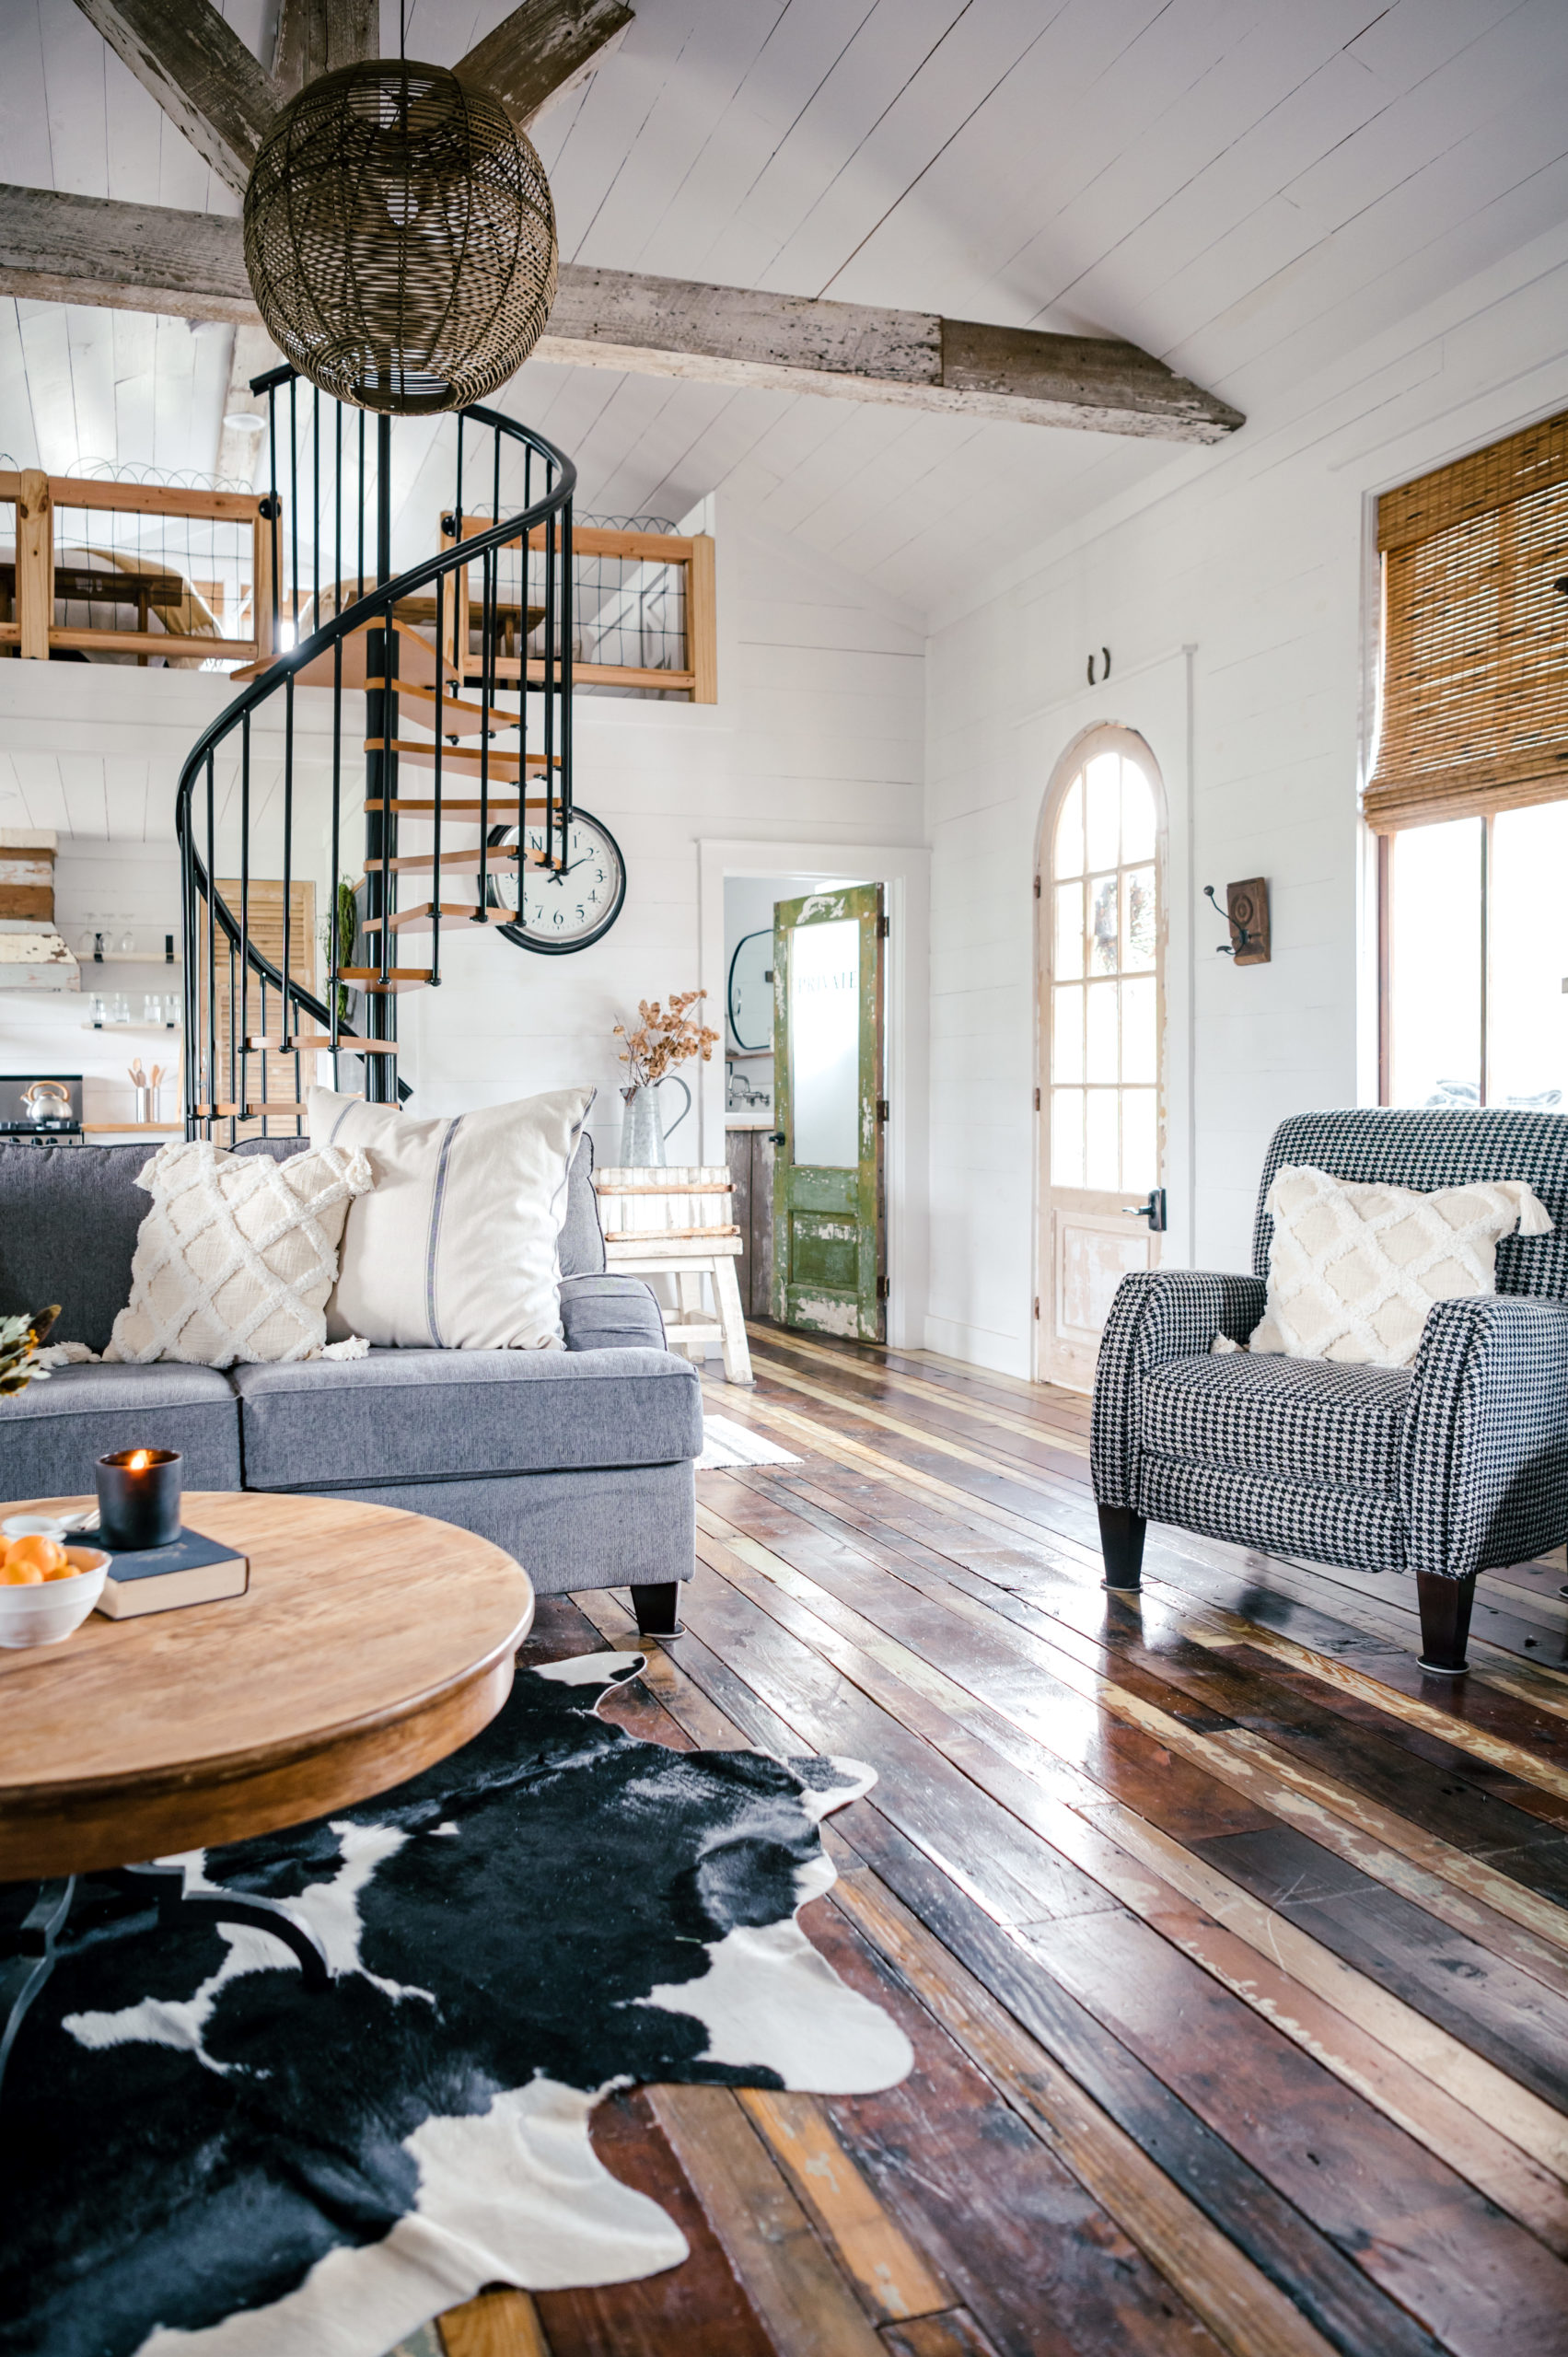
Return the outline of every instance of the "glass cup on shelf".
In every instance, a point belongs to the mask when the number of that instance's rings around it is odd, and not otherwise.
[[[164,998],[159,994],[148,993],[143,997],[141,1020],[145,1024],[154,1027],[162,1027],[166,1021]]]
[[[180,1029],[181,1021],[180,1002],[178,994],[171,993],[164,995],[162,1002],[162,1018],[165,1028],[171,1029]]]
[[[106,1003],[102,994],[94,994],[91,998],[89,1010],[91,1027],[97,1028],[101,1028],[106,1019]]]
[[[128,927],[120,935],[118,946],[119,954],[124,957],[132,957],[135,951],[135,935],[134,930]]]
[[[129,996],[122,993],[114,994],[110,1002],[110,1020],[116,1024],[127,1025],[132,1021]]]
[[[94,958],[97,943],[96,932],[90,924],[78,933],[75,947],[75,953],[79,962],[87,962]]]

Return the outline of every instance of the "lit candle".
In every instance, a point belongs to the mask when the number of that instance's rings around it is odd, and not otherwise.
[[[112,1453],[99,1459],[96,1474],[99,1510],[99,1537],[104,1547],[110,1550],[137,1551],[170,1545],[180,1537],[182,1457],[169,1450],[140,1448]]]

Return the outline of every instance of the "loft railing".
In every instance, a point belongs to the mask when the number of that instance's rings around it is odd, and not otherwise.
[[[273,529],[266,499],[256,494],[29,471],[0,470],[0,652],[24,659],[114,656],[145,664],[150,657],[195,667],[265,660],[273,649]]]
[[[523,864],[564,869],[572,808],[573,464],[533,431],[481,407],[459,415],[451,512],[463,513],[464,475],[482,471],[499,521],[392,575],[392,421],[343,409],[281,369],[251,386],[269,400],[271,484],[262,503],[268,593],[260,635],[273,651],[236,679],[242,691],[196,742],[182,769],[177,800],[185,946],[186,1124],[189,1136],[227,1137],[299,1127],[319,1057],[331,1057],[335,1084],[383,1102],[409,1093],[396,1074],[398,996],[440,984],[443,927],[511,921]],[[525,677],[506,665],[501,550],[522,540],[539,548],[540,613]],[[460,667],[447,655],[460,570],[471,635]],[[427,963],[401,963],[401,942],[428,935]],[[295,619],[313,626],[289,645]]]

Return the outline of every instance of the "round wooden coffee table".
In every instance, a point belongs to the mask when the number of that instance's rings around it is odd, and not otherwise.
[[[244,1596],[113,1622],[97,1613],[58,1646],[0,1652],[0,1881],[73,1875],[231,1840],[308,1819],[383,1791],[455,1750],[493,1719],[511,1689],[514,1655],[531,1627],[534,1596],[526,1573],[495,1544],[451,1526],[395,1508],[300,1495],[187,1492],[184,1523],[250,1557],[250,1587]],[[67,1511],[82,1499],[6,1504],[2,1513]]]
[[[511,1690],[514,1655],[531,1627],[535,1597],[526,1573],[497,1545],[444,1523],[374,1504],[261,1493],[186,1492],[184,1524],[249,1556],[251,1575],[246,1596],[113,1622],[97,1614],[60,1645],[0,1652],[0,1882],[39,1881],[39,1899],[0,1958],[0,2077],[26,2013],[62,1953],[77,1875],[105,1872],[161,1921],[177,1908],[265,1930],[285,1942],[313,1985],[327,1984],[328,1960],[308,1926],[279,1902],[228,1892],[186,1894],[182,1869],[141,1863],[300,1823],[385,1791],[457,1749],[494,1717]],[[0,1513],[67,1511],[90,1500],[17,1501]]]

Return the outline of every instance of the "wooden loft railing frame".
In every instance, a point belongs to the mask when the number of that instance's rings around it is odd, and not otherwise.
[[[14,645],[20,659],[48,659],[52,649],[177,656],[254,663],[270,660],[273,652],[272,582],[273,540],[270,505],[264,495],[196,490],[47,475],[38,470],[0,470],[0,502],[16,507],[16,608],[14,619],[0,621],[0,649]],[[242,639],[108,629],[55,627],[55,509],[110,511],[249,525],[252,532],[252,636]],[[134,575],[126,574],[122,603],[136,603]]]
[[[685,572],[685,665],[678,669],[597,664],[575,658],[572,675],[578,685],[600,685],[683,692],[693,703],[717,702],[716,619],[716,577],[714,538],[709,534],[688,536],[575,525],[572,536],[573,558],[603,557],[679,567]],[[462,669],[458,649],[468,647],[470,624],[470,565],[456,575],[444,649],[455,673]],[[522,679],[524,657],[492,656],[493,676]],[[460,519],[462,540],[494,529],[494,517],[465,514]],[[448,550],[458,542],[451,514],[442,517],[442,549]],[[528,659],[526,672],[530,682],[544,679],[543,664]],[[530,535],[530,548],[546,549],[546,528],[539,527]],[[516,540],[504,545],[516,551],[522,543]]]

